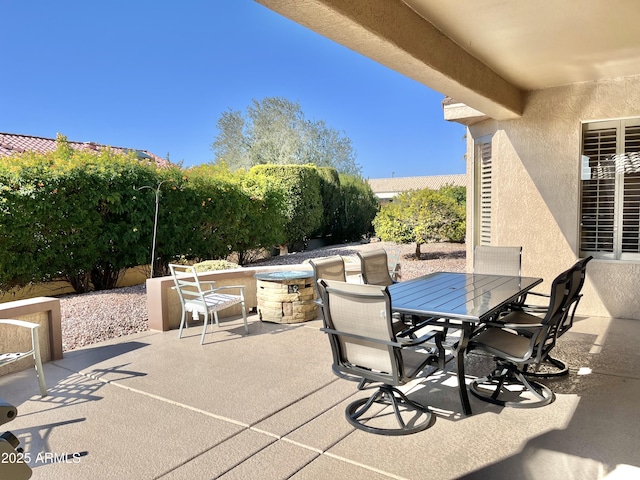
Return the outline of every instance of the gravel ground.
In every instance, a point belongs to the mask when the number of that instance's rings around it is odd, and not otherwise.
[[[61,297],[63,350],[67,351],[98,342],[121,336],[148,330],[146,295],[145,284],[113,290]],[[259,261],[254,265],[298,264],[309,258],[333,255],[341,255],[357,259],[356,252],[383,247],[389,251],[400,251],[401,279],[406,280],[435,271],[446,271],[461,272],[465,271],[465,245],[443,243],[422,245],[420,261],[414,258],[415,244],[399,245],[386,242],[374,242],[366,244],[355,243],[322,248]]]

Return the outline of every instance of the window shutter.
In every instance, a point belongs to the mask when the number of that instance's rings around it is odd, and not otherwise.
[[[640,125],[625,125],[625,154],[619,168],[624,169],[623,217],[622,242],[621,249],[623,253],[640,253],[640,136]]]
[[[612,158],[616,151],[617,131],[615,127],[588,130],[583,133],[583,157],[587,163],[591,173],[583,177],[582,187],[581,228],[581,249],[590,252],[604,252],[613,253],[614,241],[615,191],[615,163]]]
[[[476,148],[476,209],[476,244],[483,245],[491,245],[492,187],[492,153],[491,138],[486,138],[477,139]]]

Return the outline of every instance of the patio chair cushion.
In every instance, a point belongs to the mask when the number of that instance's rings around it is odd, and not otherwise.
[[[191,312],[195,322],[199,319],[199,314],[205,314],[206,311],[221,310],[239,303],[242,301],[241,296],[227,294],[213,293],[213,294],[204,294],[204,303],[200,300],[189,300],[185,301],[185,307],[186,311]]]

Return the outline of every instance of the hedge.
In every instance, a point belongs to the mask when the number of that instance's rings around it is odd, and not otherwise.
[[[370,193],[363,188],[364,181],[353,177],[338,176],[333,169],[319,169],[310,165],[269,165],[254,167],[247,173],[232,173],[210,164],[186,169],[176,165],[159,170],[153,163],[139,160],[134,154],[117,153],[108,149],[97,152],[72,150],[62,136],[56,151],[44,154],[28,153],[0,158],[0,291],[30,283],[67,279],[78,293],[94,289],[113,288],[126,268],[149,264],[151,260],[156,199],[158,203],[157,237],[155,242],[154,275],[166,275],[168,263],[181,259],[196,261],[226,258],[236,252],[240,265],[250,261],[252,252],[276,245],[303,241],[315,234],[333,234],[335,239],[344,240],[362,236],[370,227],[372,217]],[[356,211],[367,212],[358,218]]]

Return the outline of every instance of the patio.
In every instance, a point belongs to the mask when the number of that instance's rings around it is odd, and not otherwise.
[[[221,322],[221,329],[207,335],[204,347],[199,345],[200,328],[190,328],[180,341],[176,331],[140,333],[66,353],[64,359],[44,364],[50,396],[40,399],[32,369],[0,377],[0,397],[18,407],[18,417],[1,428],[13,432],[32,457],[33,479],[82,479],[135,478],[139,479],[262,478],[347,478],[351,479],[420,478],[619,479],[640,476],[637,398],[640,394],[640,358],[634,350],[640,341],[639,321],[592,317],[578,318],[573,328],[558,343],[558,357],[569,361],[571,377],[552,383],[558,398],[549,406],[529,410],[505,409],[470,398],[474,415],[466,417],[461,412],[455,376],[447,371],[407,385],[411,398],[431,406],[438,418],[429,430],[404,437],[381,437],[354,430],[343,417],[346,404],[368,392],[358,392],[355,383],[339,379],[331,373],[331,353],[319,320],[289,325],[262,323],[253,315],[249,320],[250,335],[244,337],[241,317]],[[467,374],[478,375],[482,361],[469,361]]]

